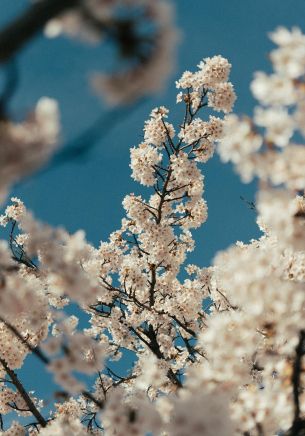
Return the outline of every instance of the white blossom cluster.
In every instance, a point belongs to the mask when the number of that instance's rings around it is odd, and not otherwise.
[[[44,97],[39,100],[33,113],[29,115],[28,119],[20,123],[16,123],[9,120],[0,120],[0,145],[1,149],[0,164],[0,203],[4,200],[11,185],[22,177],[28,174],[43,164],[53,153],[58,143],[59,129],[59,117],[57,104],[54,100]]]
[[[304,136],[305,106],[305,86],[304,82],[305,66],[304,60],[305,46],[305,37],[298,28],[294,28],[290,31],[282,26],[269,35],[272,40],[278,47],[270,53],[274,73],[268,75],[263,72],[257,72],[251,85],[252,94],[258,99],[260,106],[255,108],[253,120],[246,118],[240,119],[234,115],[229,115],[225,124],[223,140],[219,144],[218,151],[222,160],[226,162],[231,161],[235,166],[243,181],[248,182],[257,177],[261,180],[278,186],[285,184],[290,190],[304,190],[305,184],[303,165],[305,158],[305,148],[299,140],[300,135]]]
[[[256,175],[260,180],[260,187],[255,204],[258,215],[257,222],[262,233],[261,237],[246,244],[240,242],[217,255],[210,271],[209,287],[212,302],[206,328],[200,334],[199,341],[207,358],[189,369],[186,384],[194,394],[200,389],[213,395],[223,394],[228,398],[231,422],[234,430],[223,434],[272,435],[276,434],[299,435],[304,431],[305,408],[303,362],[305,335],[304,315],[305,305],[304,280],[304,228],[305,223],[304,178],[302,161],[305,151],[304,145],[295,143],[294,136],[297,132],[302,133],[303,126],[299,112],[304,100],[304,60],[305,36],[297,29],[278,28],[270,37],[279,46],[270,56],[275,72],[269,76],[258,72],[250,88],[262,105],[255,109],[253,120],[245,117],[240,119],[235,115],[229,115],[225,121],[224,134],[218,148],[221,159],[226,162],[232,161],[244,181],[250,181]]]
[[[236,97],[232,83],[228,81],[231,65],[228,60],[219,55],[211,58],[206,58],[198,64],[199,70],[194,73],[187,71],[183,74],[180,80],[176,82],[178,88],[186,91],[185,95],[183,92],[178,94],[177,101],[188,101],[194,109],[198,109],[204,104],[202,99],[207,95],[208,98],[207,105],[217,111],[226,113],[231,112]]]

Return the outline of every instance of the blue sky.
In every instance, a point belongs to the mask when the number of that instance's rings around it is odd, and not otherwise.
[[[123,212],[121,204],[124,195],[130,192],[140,192],[140,188],[130,179],[129,148],[138,144],[141,139],[143,125],[153,107],[163,105],[173,109],[172,123],[177,124],[180,120],[175,101],[176,90],[173,82],[185,69],[194,69],[202,58],[219,54],[228,58],[233,65],[231,79],[235,86],[238,98],[235,108],[236,113],[252,114],[254,103],[249,90],[249,84],[255,70],[269,70],[268,53],[272,46],[266,35],[278,25],[292,26],[297,25],[305,32],[305,0],[176,0],[177,23],[181,30],[182,36],[178,51],[177,67],[164,92],[150,98],[129,116],[117,124],[109,134],[101,139],[86,160],[72,162],[33,177],[15,188],[13,194],[22,198],[37,217],[55,226],[61,225],[73,232],[80,228],[85,229],[89,241],[97,245],[99,241],[107,239],[109,233],[119,227]],[[12,114],[20,118],[44,95],[55,98],[59,101],[62,114],[62,140],[64,144],[76,137],[95,120],[108,113],[109,108],[90,91],[87,80],[89,71],[108,68],[110,49],[101,47],[95,48],[64,38],[48,41],[39,36],[18,58],[20,73],[20,85],[11,105]],[[242,185],[229,165],[222,165],[216,156],[203,168],[209,212],[208,222],[195,233],[197,248],[188,260],[201,266],[208,265],[216,252],[237,240],[247,241],[251,238],[258,236],[254,214],[240,198],[253,199],[256,184]],[[7,21],[28,4],[25,0],[1,0],[0,24]],[[41,380],[42,375],[41,368],[31,362],[26,365],[27,382],[31,388]]]

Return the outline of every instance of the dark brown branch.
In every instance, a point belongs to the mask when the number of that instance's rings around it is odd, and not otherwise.
[[[2,92],[0,98],[0,120],[6,120],[8,117],[8,106],[16,91],[19,83],[19,74],[16,62],[13,60],[8,63],[5,69],[5,84]]]
[[[14,236],[14,232],[17,225],[17,221],[12,221],[12,225],[9,237],[9,243],[12,254],[12,258],[18,263],[23,264],[28,267],[37,270],[38,268],[35,264],[28,256],[25,252],[23,248],[20,244],[18,244]]]
[[[148,345],[151,350],[156,356],[159,359],[166,361],[166,359],[163,353],[161,352],[160,347],[157,340],[157,336],[155,331],[151,324],[149,326],[148,331],[143,331],[144,334],[150,339],[150,343]],[[167,371],[167,375],[173,384],[175,384],[178,388],[182,388],[182,384],[172,369],[171,368]]]
[[[0,33],[0,62],[3,63],[14,57],[17,52],[23,48],[25,44],[29,42],[36,34],[40,32],[49,20],[59,15],[67,10],[75,7],[79,4],[81,0],[45,0],[36,2],[28,8],[19,16],[5,27]]]
[[[0,358],[0,362],[2,366],[8,375],[11,379],[14,385],[22,397],[26,404],[29,410],[37,420],[39,424],[43,427],[47,426],[47,422],[37,409],[34,403],[23,386],[19,379],[14,371],[10,369],[5,360],[4,360]]]
[[[301,367],[302,357],[304,353],[305,330],[301,330],[300,335],[299,342],[296,348],[296,356],[294,364],[293,375],[292,380],[293,386],[294,408],[295,406],[294,418],[295,420],[299,419],[300,413],[299,395],[300,393],[300,383]]]
[[[187,325],[179,320],[176,316],[168,314],[176,323],[188,333],[194,337],[195,339],[197,336],[194,330],[190,329]]]
[[[85,398],[91,401],[101,409],[103,409],[104,405],[105,404],[101,401],[95,398],[92,394],[87,391],[83,391],[82,394]]]
[[[301,415],[300,402],[299,398],[301,390],[301,381],[302,363],[302,359],[304,355],[305,335],[305,330],[301,330],[299,336],[299,341],[296,347],[295,352],[295,358],[293,367],[292,380],[293,393],[294,409],[294,418],[292,426],[288,433],[289,436],[295,436],[300,435],[302,430],[304,430],[305,426],[305,422],[300,415]]]
[[[166,195],[168,194],[167,189],[167,187],[171,179],[172,171],[172,170],[173,169],[169,168],[166,179],[165,183],[164,183],[160,198],[160,202],[159,203],[157,216],[156,223],[159,225],[161,223],[162,215],[162,211],[163,205],[165,201]]]
[[[151,277],[149,294],[150,304],[151,307],[154,306],[155,300],[155,289],[157,277],[156,270],[156,265],[151,265]]]

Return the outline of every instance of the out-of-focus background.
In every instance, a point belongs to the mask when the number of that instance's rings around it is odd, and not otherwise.
[[[88,240],[96,245],[119,226],[124,213],[121,203],[124,196],[131,192],[139,193],[145,191],[130,178],[129,148],[141,142],[143,125],[152,108],[162,104],[172,110],[171,123],[178,125],[182,116],[182,108],[176,105],[175,80],[187,69],[193,70],[202,58],[219,54],[227,57],[232,64],[231,80],[235,86],[238,98],[234,112],[251,114],[255,103],[249,91],[249,84],[255,70],[271,71],[267,56],[272,46],[266,34],[279,25],[298,26],[305,31],[305,0],[175,0],[176,22],[181,34],[175,70],[163,92],[149,97],[126,116],[126,111],[118,116],[112,129],[105,136],[103,121],[98,125],[99,139],[89,153],[28,178],[14,188],[13,195],[20,197],[38,218],[55,226],[63,226],[72,233],[81,228],[85,230]],[[110,68],[113,62],[112,49],[107,46],[94,47],[65,37],[49,40],[40,35],[21,52],[17,60],[20,77],[18,89],[10,105],[11,113],[18,119],[34,106],[38,99],[44,95],[58,100],[61,112],[62,132],[62,144],[70,144],[99,118],[109,117],[110,108],[94,94],[87,84],[90,71]],[[249,201],[254,200],[255,184],[242,185],[230,166],[221,164],[216,155],[203,169],[206,187],[205,197],[208,203],[209,215],[207,223],[195,233],[197,249],[189,256],[189,262],[204,266],[208,265],[217,251],[238,240],[246,241],[258,235],[254,212],[241,197]],[[0,25],[1,27],[29,5],[27,0],[0,0]],[[30,360],[24,370],[28,376],[26,385],[46,394],[48,390],[41,382],[40,368]]]

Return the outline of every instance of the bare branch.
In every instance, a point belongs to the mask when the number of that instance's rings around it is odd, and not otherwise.
[[[301,330],[299,336],[299,341],[297,345],[295,351],[295,358],[293,367],[292,380],[294,407],[294,418],[292,426],[288,433],[289,436],[297,436],[303,434],[305,426],[305,422],[301,415],[300,402],[301,384],[302,360],[305,350],[304,351],[305,341],[305,330]]]
[[[0,33],[0,63],[5,62],[14,57],[16,53],[24,47],[34,36],[40,32],[48,21],[69,9],[76,7],[80,2],[80,0],[42,0],[34,3],[24,12],[18,17],[6,26]]]
[[[14,371],[10,369],[6,361],[1,358],[0,357],[0,362],[5,371],[11,379],[13,383],[25,402],[28,407],[28,409],[33,415],[41,426],[44,427],[47,425],[47,422],[37,409],[34,403],[25,389]]]

